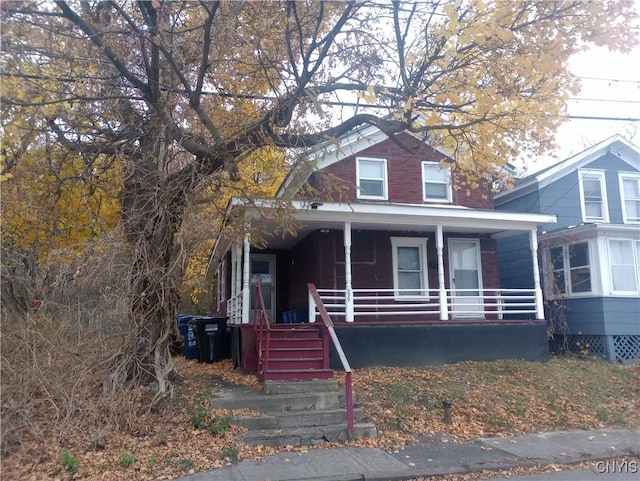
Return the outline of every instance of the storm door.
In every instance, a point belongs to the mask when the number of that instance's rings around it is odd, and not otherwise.
[[[480,247],[478,239],[449,239],[449,246],[450,277],[451,285],[451,312],[453,318],[484,318],[482,295],[482,286],[480,252]]]
[[[256,284],[260,281],[265,308],[270,322],[274,322],[275,316],[275,292],[276,288],[275,269],[275,255],[255,254],[250,254],[250,293],[251,307],[250,318],[253,323]]]

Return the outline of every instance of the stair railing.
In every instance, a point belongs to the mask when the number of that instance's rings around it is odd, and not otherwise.
[[[331,339],[339,357],[345,372],[345,398],[347,413],[347,423],[349,439],[353,439],[354,435],[354,408],[353,401],[352,372],[350,366],[341,345],[334,328],[334,325],[317,290],[313,283],[307,283],[308,289],[314,301],[324,325],[329,333]],[[325,359],[328,359],[328,352],[325,352]],[[311,317],[309,320],[312,321]]]
[[[268,353],[270,348],[271,334],[271,328],[265,308],[260,281],[258,281],[256,285],[254,305],[254,328],[257,332],[257,347],[258,375],[260,379],[264,379],[264,374],[268,369],[269,358]],[[265,343],[263,350],[263,338]]]

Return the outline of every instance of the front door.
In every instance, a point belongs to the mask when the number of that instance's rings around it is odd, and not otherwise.
[[[480,247],[478,239],[449,239],[450,281],[452,291],[451,310],[453,318],[484,318],[482,299],[482,286],[480,252]]]
[[[250,318],[253,319],[253,312],[255,301],[255,291],[258,280],[260,280],[265,309],[270,322],[274,322],[275,316],[275,290],[276,286],[275,277],[275,255],[255,254],[251,254],[250,259],[251,309]]]

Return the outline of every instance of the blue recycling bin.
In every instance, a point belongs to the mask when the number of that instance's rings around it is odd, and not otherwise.
[[[198,359],[199,355],[196,336],[194,331],[192,322],[196,316],[192,315],[179,315],[177,319],[178,327],[180,333],[183,337],[184,341],[184,353],[186,359]]]
[[[296,309],[298,310],[283,311],[283,322],[286,324],[300,323],[304,323],[309,322],[308,314],[308,310],[304,309]]]

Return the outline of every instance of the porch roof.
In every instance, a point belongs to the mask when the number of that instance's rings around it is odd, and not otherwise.
[[[297,223],[296,233],[282,233],[277,221],[271,211],[278,205],[277,201],[269,200],[259,200],[249,203],[239,198],[233,198],[227,211],[227,220],[233,216],[240,220],[251,223],[251,227],[259,229],[262,237],[271,249],[288,249],[311,232],[318,229],[343,229],[346,222],[350,222],[352,229],[371,230],[384,230],[410,232],[424,232],[435,231],[437,225],[442,225],[444,232],[488,234],[496,238],[509,236],[530,231],[543,224],[556,223],[556,215],[523,213],[476,209],[451,205],[427,205],[359,202],[348,203],[291,201],[293,209],[292,217]],[[230,247],[232,240],[219,237],[216,243],[207,269],[208,277],[213,275],[223,255]]]

